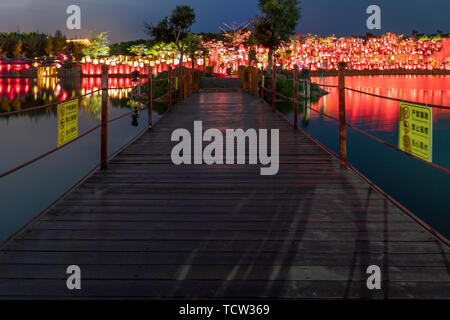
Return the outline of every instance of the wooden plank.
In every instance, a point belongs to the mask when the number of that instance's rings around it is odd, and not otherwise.
[[[178,251],[130,252],[126,251],[116,252],[74,252],[62,255],[57,252],[17,252],[4,252],[1,265],[14,263],[55,264],[78,264],[82,265],[101,264],[106,265],[117,264],[125,266],[130,265],[182,265],[186,264],[195,265],[210,265],[213,270],[216,265],[258,265],[271,266],[275,265],[290,266],[345,266],[362,265],[366,267],[373,264],[377,265],[421,267],[436,267],[447,268],[442,259],[442,255],[438,253],[419,254],[411,253],[405,254],[349,252],[324,253],[285,251],[281,248],[277,251],[266,252],[252,251],[231,251],[202,251],[201,247],[192,252],[186,251]]]
[[[367,240],[380,241],[386,238],[396,241],[434,241],[434,239],[430,234],[423,230],[417,231],[397,232],[399,231],[385,233],[377,232],[373,232],[364,230],[352,231],[341,231],[329,230],[325,231],[317,230],[291,230],[288,232],[279,232],[268,230],[261,231],[257,230],[211,230],[208,232],[177,230],[129,231],[91,230],[46,230],[32,229],[20,235],[20,239],[51,239],[58,240],[62,239],[95,240],[105,239],[108,240],[168,240],[172,239],[187,240],[207,240],[211,239],[220,240],[232,240],[236,239],[247,240],[252,240],[269,238],[273,240],[283,240],[287,241],[296,240],[305,240],[358,241]]]
[[[250,281],[272,279],[276,281],[347,281],[349,273],[353,273],[352,281],[364,281],[367,277],[367,265],[359,264],[355,266],[293,266],[273,265],[269,266],[263,265],[218,265],[214,266],[208,265],[159,265],[131,264],[125,266],[117,263],[117,261],[110,260],[112,264],[103,265],[93,264],[80,264],[83,270],[83,280],[113,280],[117,279],[144,280],[228,280],[246,280]],[[66,264],[51,264],[45,262],[41,264],[16,264],[12,265],[0,264],[0,274],[6,274],[8,279],[64,279],[66,275]],[[384,271],[384,281],[409,281],[450,282],[450,277],[447,273],[445,267],[420,267],[388,266]]]
[[[384,222],[373,222],[369,224],[365,222],[345,222],[333,221],[315,222],[305,221],[297,225],[297,221],[280,221],[276,220],[271,223],[258,221],[203,221],[200,223],[197,221],[112,221],[107,222],[101,221],[96,222],[92,221],[47,221],[36,222],[35,229],[56,230],[159,230],[202,230],[207,231],[212,229],[217,230],[283,230],[288,231],[294,229],[298,231],[307,229],[318,230],[355,231],[364,229],[368,231],[378,232],[397,231],[416,231],[420,229],[414,222],[393,222],[386,225]]]
[[[258,281],[236,280],[232,281],[220,280],[116,280],[86,280],[82,290],[67,290],[60,280],[41,280],[19,279],[17,280],[0,280],[0,296],[4,299],[8,297],[20,298],[53,297],[66,298],[117,298],[130,297],[151,299],[172,298],[225,298],[229,297],[244,298],[290,298],[305,299],[310,298],[339,299],[348,298],[352,299],[370,298],[374,299],[397,298],[412,298],[421,299],[433,297],[435,299],[444,299],[448,297],[448,282],[395,282],[381,285],[387,290],[367,290],[366,281],[273,281],[268,280]]]
[[[225,241],[212,239],[208,241],[194,240],[153,240],[149,241],[137,240],[122,241],[118,240],[32,240],[22,239],[11,242],[0,255],[14,250],[14,254],[8,256],[8,261],[23,262],[29,262],[44,256],[45,252],[55,252],[61,259],[70,258],[72,252],[165,252],[199,251],[198,250],[218,252],[278,252],[282,250],[286,252],[321,253],[409,253],[420,255],[434,253],[444,255],[448,255],[450,251],[435,242],[387,241],[319,241],[315,240],[289,241],[265,240],[263,244],[258,240],[241,240]],[[34,255],[33,252],[39,252],[39,255]],[[7,261],[0,259],[0,263]]]

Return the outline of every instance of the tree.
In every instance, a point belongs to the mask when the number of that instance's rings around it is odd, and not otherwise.
[[[273,63],[273,53],[283,42],[288,41],[290,36],[294,34],[299,20],[301,17],[301,10],[299,6],[300,2],[299,0],[260,0],[258,5],[262,14],[255,19],[252,23],[254,31],[254,36],[258,43],[269,50],[269,73]]]
[[[53,52],[56,54],[65,53],[67,49],[67,40],[60,30],[57,30],[53,38]]]
[[[17,57],[21,56],[22,52],[22,40],[20,39],[18,39],[13,46],[12,51],[12,55],[13,57]]]
[[[156,42],[174,43],[180,53],[180,60],[179,67],[182,71],[184,54],[186,50],[186,45],[185,40],[190,30],[190,28],[195,21],[195,12],[190,6],[184,5],[178,5],[171,13],[170,18],[165,16],[155,27],[150,23],[145,23],[145,32],[152,37]]]
[[[70,42],[67,49],[68,53],[71,54],[75,61],[80,61],[83,57],[84,56],[83,51],[85,47],[85,45],[80,43]]]
[[[88,56],[96,59],[96,58],[108,56],[110,48],[109,49],[110,42],[109,40],[106,32],[102,32],[97,35],[97,36],[93,38],[90,45],[85,47],[82,52],[86,56]]]
[[[148,49],[147,54],[148,54],[155,58],[159,58],[164,54],[168,52],[174,52],[177,50],[176,45],[172,43],[159,42],[154,44]]]
[[[189,57],[191,58],[192,68],[194,68],[195,59],[196,59],[202,55],[203,49],[202,40],[200,36],[190,33],[189,33],[183,41],[186,48],[186,52]]]
[[[144,54],[148,54],[148,48],[150,48],[154,45],[154,41],[148,40],[140,39],[138,40],[131,41],[116,43],[111,45],[110,50],[110,54],[113,55],[128,55],[130,52],[131,47],[139,45],[143,45],[147,48]]]
[[[254,35],[250,35],[247,39],[245,43],[245,47],[248,48],[248,52],[249,65],[251,66],[253,65],[257,67],[259,62],[257,56],[256,48],[257,44],[257,41]]]
[[[49,36],[46,40],[45,45],[45,54],[50,57],[51,56],[52,56],[54,52],[53,49],[53,42],[51,38]]]
[[[133,45],[129,48],[128,49],[129,52],[137,56],[141,56],[145,55],[148,50],[147,46],[144,44],[135,44],[137,45]]]

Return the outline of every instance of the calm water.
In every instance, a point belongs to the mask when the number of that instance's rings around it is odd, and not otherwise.
[[[390,148],[352,130],[347,129],[348,157],[350,163],[389,194],[419,217],[446,237],[450,238],[450,175]],[[355,76],[346,78],[346,86],[371,93],[407,100],[446,106],[450,106],[450,76]],[[347,121],[364,130],[398,147],[399,111],[400,103],[348,91],[346,95],[346,111]],[[338,123],[307,108],[300,107],[299,123],[309,133],[334,151],[338,153]],[[433,109],[433,162],[450,169],[450,110]],[[338,89],[326,88],[330,93],[311,105],[312,108],[338,118]],[[284,103],[277,107],[292,120],[292,104]],[[337,85],[337,78],[326,79],[328,85]],[[319,82],[316,77],[313,82]]]
[[[0,241],[5,239],[51,203],[60,195],[82,177],[100,161],[100,131],[98,129],[87,136],[37,162],[10,175],[0,179]],[[1,148],[0,169],[2,173],[34,158],[56,147],[57,141],[57,120],[56,107],[7,117],[0,117],[0,144]],[[55,78],[48,78],[39,82],[29,79],[0,79],[0,113],[60,101],[96,90],[101,86],[101,78],[84,78],[81,83],[61,83]],[[148,120],[147,111],[143,110],[140,115],[138,127],[132,125],[131,115],[109,124],[109,155],[115,151],[145,128]],[[101,115],[101,95],[91,94],[81,100],[79,111],[79,135],[100,123]],[[109,119],[130,112],[128,96],[129,89],[110,90]],[[126,79],[110,79],[109,86],[113,88],[126,88],[132,84]],[[158,119],[165,110],[164,105],[155,105],[153,119]]]

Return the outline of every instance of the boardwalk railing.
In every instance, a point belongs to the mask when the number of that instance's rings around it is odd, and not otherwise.
[[[0,113],[0,117],[11,116],[54,107],[63,102],[78,100],[93,94],[101,92],[102,97],[101,118],[100,124],[93,127],[72,140],[64,144],[46,152],[30,160],[4,172],[0,173],[0,179],[8,176],[74,143],[75,142],[84,138],[98,129],[101,129],[100,156],[100,161],[68,189],[48,206],[13,234],[4,241],[0,243],[0,248],[38,218],[80,184],[97,169],[106,170],[108,166],[108,160],[112,158],[138,138],[146,131],[150,129],[154,126],[153,117],[153,101],[156,100],[160,101],[167,96],[168,100],[168,112],[172,112],[172,107],[174,103],[173,99],[174,95],[178,93],[177,103],[181,102],[183,98],[192,94],[193,90],[198,88],[199,76],[199,70],[187,69],[180,73],[178,68],[175,73],[169,66],[168,77],[164,78],[153,79],[152,67],[149,67],[148,78],[148,125],[114,152],[109,153],[108,148],[108,131],[110,124],[128,116],[135,114],[138,110],[134,109],[114,118],[110,119],[108,114],[109,98],[108,91],[118,89],[135,89],[141,85],[140,79],[137,86],[133,86],[122,88],[114,88],[108,87],[108,65],[102,65],[102,88],[66,100],[5,113]],[[168,82],[168,92],[161,96],[153,97],[154,82]]]
[[[13,235],[0,245],[1,246],[35,220],[82,182],[99,167],[103,170],[107,169],[108,161],[146,131],[154,126],[153,119],[153,101],[158,99],[167,98],[168,102],[168,112],[172,111],[174,94],[178,93],[177,102],[181,102],[183,98],[188,96],[198,87],[199,77],[199,71],[187,69],[183,72],[174,71],[170,67],[166,78],[153,79],[152,67],[149,67],[148,78],[148,126],[113,153],[108,154],[108,129],[110,124],[136,112],[136,109],[112,119],[108,118],[108,107],[109,103],[108,90],[117,88],[108,88],[108,66],[102,66],[102,88],[70,99],[74,100],[79,99],[97,92],[102,92],[102,102],[101,123],[85,132],[69,142],[53,149],[41,155],[18,166],[0,174],[0,178],[10,175],[85,137],[100,128],[101,132],[100,161],[91,170],[40,213]],[[446,173],[450,173],[450,170],[435,163],[428,162],[405,151],[352,125],[345,120],[345,90],[351,91],[387,99],[408,102],[403,100],[380,96],[345,87],[345,65],[341,64],[339,70],[339,86],[323,85],[327,87],[339,88],[339,119],[308,106],[312,110],[334,120],[339,122],[339,156],[341,169],[346,169],[348,165],[347,158],[347,150],[346,131],[347,127],[367,136],[372,139],[436,168]],[[311,82],[306,79],[299,79],[296,69],[294,70],[292,79],[286,79],[292,81],[293,97],[287,97],[277,91],[276,71],[274,67],[271,77],[272,81],[272,89],[266,88],[265,83],[266,76],[258,69],[250,67],[247,70],[248,80],[247,88],[252,94],[260,97],[265,102],[265,92],[272,92],[271,102],[272,110],[276,112],[276,105],[278,96],[285,100],[292,100],[294,107],[294,116],[293,127],[298,128],[297,110],[299,101],[298,96],[298,85],[302,84],[305,94],[309,98]],[[6,113],[1,113],[0,117],[9,116],[56,106],[59,102]],[[153,97],[155,82],[168,82],[168,92],[160,97]],[[427,107],[446,109],[450,109],[450,107],[430,105]],[[423,103],[414,102],[414,104],[427,105]],[[132,89],[135,87],[129,87],[124,89]]]
[[[438,164],[427,161],[395,146],[361,129],[346,121],[346,112],[345,91],[350,91],[379,98],[395,101],[425,106],[431,108],[450,110],[450,106],[443,106],[405,100],[378,95],[346,87],[345,84],[345,63],[340,63],[338,71],[338,85],[330,85],[313,83],[308,79],[299,79],[297,70],[295,68],[292,73],[292,79],[285,79],[292,82],[293,93],[298,92],[298,84],[303,84],[306,99],[310,99],[311,95],[311,85],[314,85],[339,89],[339,114],[338,118],[331,116],[308,105],[305,106],[315,112],[335,121],[339,122],[339,156],[341,168],[346,169],[348,165],[347,156],[347,141],[346,137],[347,127],[368,137],[387,146],[411,157],[446,173],[450,173],[450,169],[444,167]],[[249,82],[253,81],[255,83],[247,85],[249,92],[254,95],[258,95],[258,91],[261,100],[266,102],[265,97],[265,92],[271,92],[271,97],[270,101],[273,112],[277,112],[276,105],[277,107],[278,96],[285,100],[290,100],[293,104],[293,119],[292,123],[295,128],[298,128],[298,106],[299,100],[297,94],[293,94],[293,97],[289,97],[282,94],[277,91],[276,68],[274,67],[270,76],[264,74],[264,72],[253,67],[248,67],[248,74],[255,74],[258,76],[248,76]],[[271,79],[272,88],[270,89],[265,86],[265,81],[269,76]],[[255,91],[250,88],[259,88]]]
[[[341,169],[345,170],[349,167],[364,180],[409,215],[420,224],[434,234],[450,247],[450,243],[448,239],[432,228],[384,191],[354,167],[349,164],[347,158],[347,128],[351,129],[410,157],[420,161],[445,173],[450,174],[450,169],[435,163],[427,161],[421,158],[367,132],[346,121],[346,109],[345,92],[350,91],[365,95],[374,96],[378,98],[424,106],[431,108],[450,110],[450,106],[443,106],[410,101],[378,95],[346,87],[345,84],[345,72],[346,64],[340,62],[338,72],[338,85],[329,85],[313,83],[308,79],[300,79],[296,69],[293,70],[291,79],[284,79],[292,82],[293,96],[289,97],[282,94],[277,91],[277,71],[274,65],[270,76],[265,74],[264,70],[259,70],[254,67],[248,67],[246,73],[246,80],[253,83],[246,84],[250,94],[260,97],[261,101],[272,106],[273,112],[276,112],[287,121],[292,122],[277,110],[277,102],[280,98],[285,101],[287,100],[293,102],[293,119],[292,124],[295,128],[300,130],[324,149],[333,156],[339,159]],[[339,123],[339,154],[337,154],[298,126],[298,105],[300,101],[298,97],[298,84],[302,84],[304,95],[310,101],[311,93],[311,85],[334,88],[338,88],[339,92],[339,116],[337,118],[311,107],[310,103],[303,103],[305,107],[315,112]],[[267,88],[266,83],[267,78],[271,78],[271,89]],[[268,100],[266,100],[266,92],[272,93]],[[260,92],[251,89],[255,87],[258,88]]]

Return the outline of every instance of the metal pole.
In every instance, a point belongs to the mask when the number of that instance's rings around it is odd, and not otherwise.
[[[346,126],[345,121],[346,123],[345,104],[345,78],[344,71],[347,63],[340,62],[338,71],[339,87],[339,135],[340,157],[340,165],[341,169],[347,169],[347,155],[346,134]]]
[[[189,97],[192,93],[193,89],[193,70],[195,69],[191,68],[189,71]]]
[[[178,70],[180,70],[179,75],[179,102],[183,102],[182,101],[184,97],[184,86],[183,79],[184,81],[183,73],[183,69],[182,67]]]
[[[109,67],[106,65],[102,65],[102,100],[101,123],[101,170],[107,170],[108,154],[108,96],[108,71]]]
[[[308,100],[310,99],[311,95],[311,82],[309,78],[306,83],[307,87],[307,94],[306,96]]]
[[[168,104],[169,112],[173,111],[172,110],[172,76],[172,68],[173,67],[169,66],[168,75]]]
[[[191,92],[191,69],[188,69],[187,72],[187,92],[186,97],[190,96]]]
[[[277,111],[276,110],[276,77],[275,64],[273,64],[272,69],[272,104],[273,112]]]
[[[252,85],[252,95],[257,96],[258,94],[257,88],[258,80],[258,69],[252,67],[253,82]]]
[[[247,88],[249,93],[251,94],[252,90],[252,77],[250,68],[252,67],[249,66],[245,68],[246,71],[245,71],[248,75],[248,88]]]
[[[297,76],[297,71],[296,67],[294,67],[293,74],[293,100],[294,98],[293,106],[293,115],[294,127],[297,128],[298,126],[298,95]]]
[[[152,81],[153,79],[152,68],[150,65],[148,68],[148,101],[149,99],[148,106],[148,126],[150,130],[152,126],[152,104],[153,100],[152,95],[153,85]]]
[[[261,73],[261,90],[260,94],[261,98],[261,102],[264,102],[264,93],[265,89],[264,91],[265,85],[265,77],[264,70],[262,70]]]

